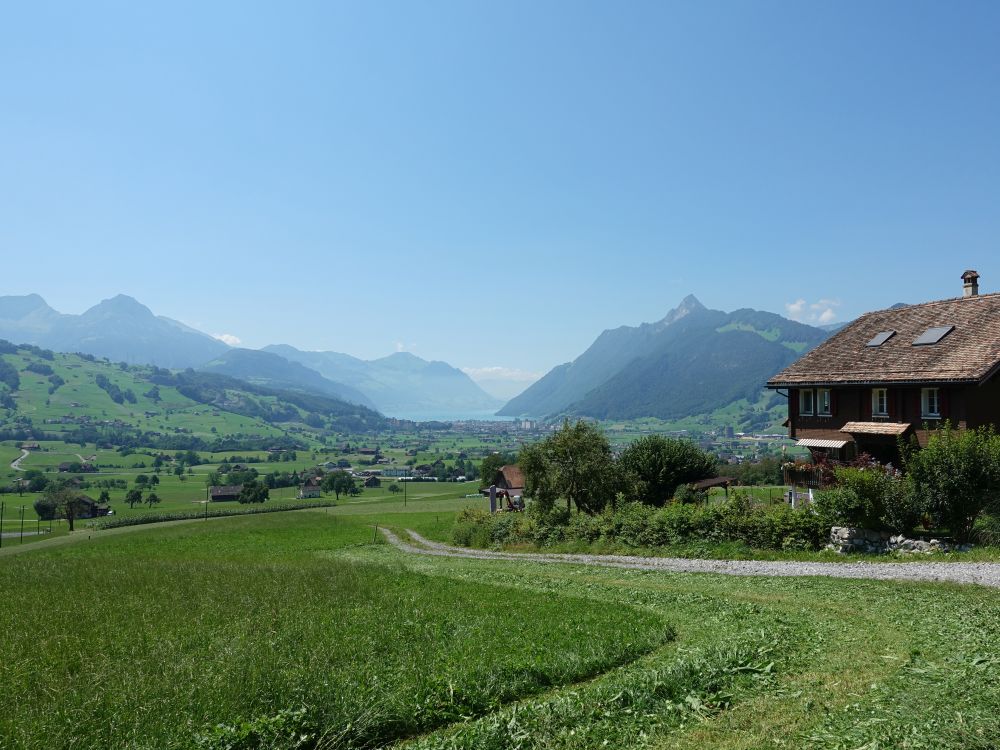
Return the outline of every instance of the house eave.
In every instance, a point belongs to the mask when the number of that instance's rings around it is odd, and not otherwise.
[[[765,386],[769,389],[824,387],[861,386],[890,386],[933,384],[938,385],[980,385],[990,378],[988,376],[981,378],[938,378],[882,379],[867,378],[863,379],[833,380],[775,381],[768,382]]]

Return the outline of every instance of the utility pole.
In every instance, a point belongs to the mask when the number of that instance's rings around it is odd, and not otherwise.
[[[3,536],[3,518],[5,503],[0,502],[0,548],[2,548]]]
[[[23,545],[24,525],[24,516],[25,506],[21,505],[20,508],[20,536],[19,543]]]

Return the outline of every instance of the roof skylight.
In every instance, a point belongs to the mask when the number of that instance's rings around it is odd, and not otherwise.
[[[914,340],[912,346],[932,345],[938,343],[941,339],[954,329],[954,325],[948,325],[929,328],[921,334],[918,338]]]
[[[889,330],[880,332],[865,345],[868,347],[879,347],[897,333],[893,330]]]

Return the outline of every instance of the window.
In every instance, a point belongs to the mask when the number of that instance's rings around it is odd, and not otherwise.
[[[921,416],[927,418],[940,418],[940,400],[938,388],[923,388],[921,391]]]
[[[883,388],[876,388],[872,390],[872,416],[888,416],[888,406],[887,389]]]
[[[879,347],[895,335],[895,330],[881,331],[866,344],[867,347]]]
[[[828,388],[821,388],[817,390],[817,414],[823,416],[830,416],[832,413],[832,408],[831,390]]]
[[[955,328],[953,325],[940,326],[929,328],[922,333],[918,338],[913,341],[913,346],[924,346],[936,344],[946,335]]]
[[[813,415],[815,410],[814,390],[809,389],[804,389],[799,391],[799,411],[801,415]]]

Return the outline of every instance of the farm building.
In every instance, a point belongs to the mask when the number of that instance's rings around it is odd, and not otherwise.
[[[948,421],[959,430],[1000,423],[1000,294],[979,295],[977,272],[965,271],[963,297],[899,307],[868,313],[854,321],[770,380],[767,385],[773,389],[787,389],[789,409],[789,436],[817,456],[846,461],[863,452],[883,462],[900,463],[897,440],[914,438],[923,447],[932,431]]]
[[[321,481],[319,478],[314,476],[307,479],[300,487],[297,497],[300,499],[307,499],[318,498],[322,496],[322,490],[320,485]]]
[[[363,485],[367,488],[379,488],[381,485],[381,481],[378,476],[374,474],[365,478]]]
[[[232,485],[214,486],[210,487],[209,492],[210,500],[214,502],[225,501],[233,501],[237,500],[243,488],[241,483],[236,485]]]
[[[498,490],[506,490],[510,496],[519,496],[523,494],[524,486],[524,478],[520,468],[516,465],[504,465],[497,470],[493,479],[493,483]]]

